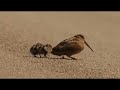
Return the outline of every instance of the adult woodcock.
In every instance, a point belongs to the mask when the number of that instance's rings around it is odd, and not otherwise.
[[[93,50],[86,41],[84,36],[81,34],[77,34],[79,35],[76,35],[68,39],[66,39],[61,42],[53,48],[51,53],[54,55],[61,56],[62,56],[62,59],[66,59],[64,57],[65,55],[70,58],[76,60],[78,59],[75,58],[71,56],[79,53],[84,49],[84,44],[86,44],[93,52]]]

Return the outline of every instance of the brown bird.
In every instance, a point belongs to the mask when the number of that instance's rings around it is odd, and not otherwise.
[[[71,58],[72,59],[76,60],[76,58],[70,56],[72,56],[72,55],[80,53],[84,48],[84,43],[93,51],[92,49],[85,40],[85,37],[83,35],[79,34],[77,35],[76,35],[68,39],[66,39],[58,44],[58,45],[53,48],[51,53],[55,55],[62,56],[62,59],[64,59],[64,55],[65,55]]]
[[[41,54],[43,54],[46,58],[47,56],[52,50],[52,45],[50,44],[42,45],[44,44],[38,43],[34,45],[30,48],[30,50],[31,54],[35,56],[33,57],[38,57],[35,55],[39,55],[41,59]]]

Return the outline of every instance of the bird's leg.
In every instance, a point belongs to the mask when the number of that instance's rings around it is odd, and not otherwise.
[[[76,58],[69,56],[67,56],[74,60],[78,60]]]
[[[47,53],[45,53],[44,56],[46,58],[48,58]]]
[[[33,56],[37,58],[37,56],[35,55]]]
[[[59,59],[65,59],[64,55],[61,55],[63,56]]]
[[[65,59],[64,55],[63,54],[62,59]]]
[[[50,55],[48,54],[45,56],[48,58],[50,58]]]
[[[39,55],[41,59],[41,54],[39,54]]]
[[[49,58],[47,57],[49,56],[45,55],[46,58]]]

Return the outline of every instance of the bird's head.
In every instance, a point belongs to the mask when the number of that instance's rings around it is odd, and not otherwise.
[[[80,34],[76,35],[74,37],[82,39],[87,46],[93,51],[93,50],[86,41],[84,35]]]
[[[80,34],[76,34],[78,35],[73,36],[77,38],[82,38],[84,40],[85,39],[84,35]]]

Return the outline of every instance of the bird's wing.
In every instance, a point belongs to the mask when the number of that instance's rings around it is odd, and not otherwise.
[[[69,42],[64,41],[60,43],[53,49],[56,51],[61,51],[59,52],[67,51],[71,51],[75,50],[79,48],[79,43],[75,41],[67,41]]]
[[[66,39],[59,43],[58,46],[61,47],[59,46],[64,47],[62,46],[67,45],[71,43],[75,43],[76,41],[80,41],[79,40],[73,37],[72,38]]]
[[[63,47],[68,44],[70,40],[68,39],[66,39],[64,40],[57,45],[56,47],[62,48]]]

